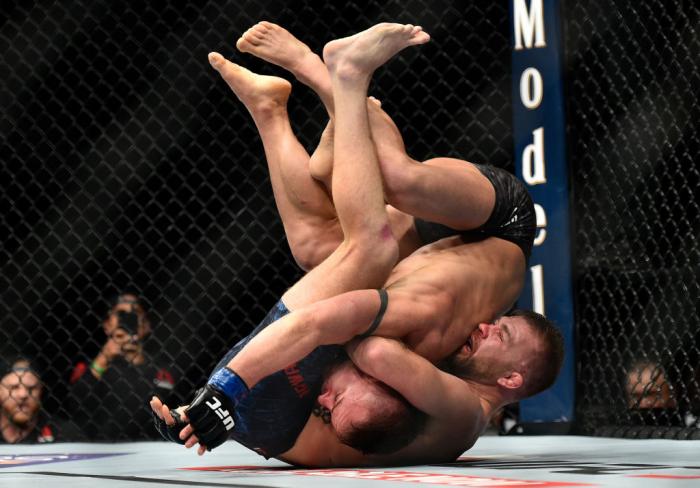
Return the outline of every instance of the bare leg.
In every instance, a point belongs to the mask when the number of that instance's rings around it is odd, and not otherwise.
[[[319,96],[332,122],[334,115],[334,110],[331,80],[327,69],[320,57],[311,51],[309,47],[280,26],[263,20],[246,31],[236,43],[237,48],[242,52],[249,53],[287,70],[291,72],[299,81],[308,86]],[[332,159],[332,128],[326,128],[323,134],[318,148],[311,157],[309,168],[313,177],[324,183],[330,193],[331,189]]]
[[[325,46],[324,55],[331,77],[336,112],[334,140],[334,166],[332,182],[333,198],[340,223],[344,233],[344,241],[326,260],[309,273],[284,295],[284,302],[292,309],[351,290],[383,286],[398,256],[398,246],[390,230],[389,219],[384,201],[381,177],[374,145],[371,139],[367,106],[367,89],[374,70],[404,48],[429,41],[429,36],[413,25],[380,24],[353,37],[333,41]]]
[[[319,96],[327,111],[332,123],[334,112],[331,80],[326,66],[319,56],[313,53],[308,46],[295,37],[285,29],[273,23],[263,21],[253,26],[245,32],[237,42],[237,47],[240,51],[249,53],[283,68],[289,71],[300,81],[308,86]],[[309,165],[309,170],[314,178],[324,183],[330,192],[333,162],[332,155],[332,125],[329,125],[323,133],[318,149],[312,154]],[[394,126],[393,131],[385,130],[397,136],[384,142],[384,147],[397,142],[403,150],[403,142],[397,128]],[[387,118],[392,125],[392,120],[387,117],[375,120],[384,123]]]
[[[326,66],[319,56],[313,53],[308,46],[295,37],[285,29],[275,24],[263,21],[253,26],[245,32],[237,42],[236,46],[240,51],[249,53],[288,70],[300,81],[308,86],[318,94],[331,119],[322,134],[317,148],[311,156],[308,167],[312,177],[322,183],[331,194],[333,161],[333,117],[334,113],[331,80]],[[411,253],[421,245],[412,226],[412,217],[403,214],[395,209],[389,208],[392,229],[399,240],[401,257]],[[381,149],[387,148],[387,152],[393,156],[405,151],[401,135],[391,119],[387,116],[383,118],[372,117],[373,123],[389,124],[392,126],[383,131]],[[315,253],[313,262],[306,261],[309,265],[304,269],[311,269],[326,256],[321,253]],[[336,221],[338,228],[338,235],[343,236]],[[393,144],[399,148],[394,152]],[[378,105],[378,100],[372,100]]]
[[[402,211],[425,220],[440,223],[458,230],[474,229],[484,224],[492,214],[495,204],[495,189],[489,180],[473,165],[463,160],[451,158],[435,158],[414,165],[403,174],[392,180],[392,203]],[[434,197],[441,194],[441,198]]]
[[[310,50],[308,46],[300,41],[285,29],[273,23],[264,21],[255,25],[246,31],[236,43],[236,47],[242,52],[247,52],[278,66],[282,67],[291,72],[299,81],[308,86],[319,95],[331,119],[334,112],[332,89],[330,77],[321,58]]]
[[[331,119],[323,132],[317,148],[311,156],[307,167],[313,178],[323,183],[328,193],[331,194],[333,159],[333,96],[330,76],[324,62],[303,43],[286,30],[277,25],[264,21],[253,26],[245,32],[237,42],[236,46],[240,51],[249,53],[288,70],[299,80],[311,88],[318,94],[327,110]],[[412,218],[390,208],[390,217],[393,231],[400,239],[401,256],[408,255],[420,246],[412,226]],[[314,236],[312,235],[302,241],[306,245],[298,245],[292,249],[298,262],[303,262],[306,270],[312,269],[330,253],[332,246],[322,246],[322,252],[311,253],[311,249],[320,249],[314,245]],[[391,131],[393,138],[383,137],[385,141],[382,147],[389,146],[392,142],[398,144],[403,150],[403,142],[398,130],[388,116],[382,120],[383,124],[387,119],[393,127]],[[333,235],[338,237],[330,242],[336,245],[340,243],[342,236],[338,221],[328,222],[337,226]],[[328,227],[324,227],[323,238],[332,232]],[[294,164],[294,160],[285,160],[281,164]]]
[[[292,131],[289,121],[286,106],[291,87],[288,81],[275,77],[258,75],[227,60],[217,53],[210,53],[209,58],[210,62],[249,111],[258,129],[263,143],[275,199],[293,255],[302,268],[308,269],[330,254],[342,240],[342,233],[338,225],[334,207],[328,195],[320,184],[309,175],[308,166],[309,156]]]
[[[369,105],[371,133],[375,144],[385,186],[386,200],[399,210],[414,216],[462,230],[478,227],[486,221],[492,212],[495,200],[495,193],[489,181],[468,162],[451,158],[437,158],[429,160],[422,164],[410,157],[406,152],[401,134],[391,118],[381,108]],[[317,93],[332,116],[333,110],[330,77],[323,61],[304,44],[283,28],[268,22],[260,22],[247,31],[238,42],[238,48],[288,70],[300,81],[306,84]],[[328,157],[329,150],[324,149],[312,155],[309,166],[312,176],[328,185],[332,176],[332,159]],[[408,253],[415,245],[404,246]],[[329,136],[326,142],[332,142]]]
[[[332,122],[334,115],[334,108],[331,81],[326,67],[320,57],[311,51],[309,47],[280,26],[263,20],[247,30],[237,41],[236,46],[240,51],[252,54],[271,63],[284,68],[292,73],[299,81],[308,86],[319,96]],[[312,177],[324,183],[329,193],[331,192],[332,156],[332,126],[324,131],[317,149],[312,155],[309,163],[309,167]]]
[[[386,200],[400,211],[425,220],[436,222],[461,230],[477,228],[487,221],[495,205],[495,190],[487,178],[473,165],[467,161],[451,158],[434,158],[421,163],[411,158],[406,152],[400,132],[387,113],[378,106],[371,103],[369,107],[369,118],[384,181]]]
[[[321,136],[318,146],[311,156],[309,162],[309,171],[312,177],[323,184],[326,188],[330,195],[332,191],[332,177],[333,157],[334,135],[334,126],[333,119],[330,119]]]
[[[332,180],[334,125],[330,120],[323,132],[318,147],[311,157],[309,164],[309,170],[314,178],[322,182],[329,192],[331,192]],[[392,231],[399,243],[399,259],[406,257],[423,245],[415,229],[413,216],[401,211],[390,205],[386,205]],[[380,107],[380,102],[370,96],[371,106]],[[370,124],[374,130],[372,113],[370,109]],[[399,141],[402,148],[403,142]],[[398,135],[398,129],[394,128]],[[374,146],[379,147],[380,143]],[[375,133],[373,129],[373,138]]]
[[[398,254],[397,244],[392,236],[382,190],[381,176],[370,132],[366,93],[371,75],[375,69],[403,48],[428,41],[429,37],[418,28],[393,24],[381,24],[358,35],[329,44],[326,49],[330,62],[333,86],[340,115],[335,135],[333,189],[338,216],[345,238],[335,251],[324,261],[304,277],[283,296],[284,303],[292,310],[346,291],[382,286],[394,265]],[[250,111],[264,141],[266,136],[280,136],[285,130],[272,122],[277,119],[280,106],[285,109],[289,88],[279,84],[274,77],[259,77],[240,67],[227,62],[219,55],[211,53],[210,61]],[[250,351],[255,339],[227,365],[239,371],[256,371],[255,364],[246,363],[246,356],[256,356]],[[169,410],[156,398],[151,399],[151,409],[170,425],[174,420]],[[189,424],[180,433],[180,439],[187,439],[186,447],[193,447],[199,440]],[[275,92],[267,99],[261,101],[260,92]],[[273,91],[260,85],[274,82],[277,86]],[[201,444],[198,451],[202,455],[206,449]],[[247,376],[249,384],[257,383],[251,377]]]

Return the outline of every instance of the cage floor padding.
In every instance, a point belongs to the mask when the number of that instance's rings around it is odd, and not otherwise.
[[[266,460],[231,441],[202,457],[177,445],[158,442],[107,444],[0,445],[0,486],[4,488],[25,487],[102,487],[151,488],[175,486],[216,487],[326,487],[389,488],[422,485],[481,487],[563,487],[588,486],[611,487],[700,487],[700,441],[631,440],[566,436],[542,436],[538,437],[482,437],[475,446],[456,462],[447,464],[375,469],[298,469],[275,460]]]

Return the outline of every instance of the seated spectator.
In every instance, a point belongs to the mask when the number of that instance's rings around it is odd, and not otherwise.
[[[54,442],[54,431],[44,418],[41,412],[41,399],[43,391],[43,386],[39,374],[33,364],[28,358],[21,356],[9,362],[7,366],[1,366],[0,393],[0,444],[33,443]]]
[[[659,365],[649,361],[639,361],[634,363],[631,368],[627,371],[626,384],[627,403],[629,408],[649,409],[656,408],[676,408],[676,400],[663,368]]]
[[[677,408],[677,401],[675,392],[662,365],[648,360],[641,360],[633,363],[626,373],[625,388],[628,410],[633,422],[638,425],[663,426],[684,426],[684,421]]]
[[[144,350],[144,342],[150,334],[151,326],[145,309],[135,294],[121,294],[115,301],[102,324],[106,339],[98,354],[90,362],[81,362],[76,365],[70,377],[71,388],[69,405],[73,407],[72,414],[75,421],[82,430],[85,437],[92,440],[129,440],[158,438],[151,427],[151,417],[148,401],[154,394],[167,399],[173,390],[174,380],[169,371],[156,366]]]

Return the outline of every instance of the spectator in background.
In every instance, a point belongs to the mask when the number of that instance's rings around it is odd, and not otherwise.
[[[662,366],[650,361],[637,361],[631,366],[627,372],[626,381],[626,389],[628,407],[640,409],[676,408],[676,400],[665,372]]]
[[[10,361],[6,366],[0,366],[0,372],[2,376],[0,380],[0,444],[33,443],[45,443],[54,441],[54,429],[46,422],[41,410],[41,399],[43,391],[43,386],[39,374],[32,361],[26,357],[20,356]]]
[[[626,372],[625,389],[628,411],[633,422],[638,425],[657,426],[684,426],[684,420],[680,414],[675,390],[671,383],[664,367],[659,363],[648,360],[640,360],[634,362]]]
[[[72,416],[88,440],[131,440],[157,438],[151,427],[151,416],[148,401],[153,395],[168,398],[173,389],[174,381],[169,371],[156,366],[144,350],[144,343],[151,331],[151,325],[144,307],[136,295],[125,293],[117,297],[102,324],[106,339],[98,354],[89,362],[81,362],[76,365],[70,377],[71,388],[69,405],[73,407]]]

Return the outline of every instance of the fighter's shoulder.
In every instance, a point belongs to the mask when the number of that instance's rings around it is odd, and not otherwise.
[[[525,270],[526,261],[520,248],[514,244],[499,238],[491,237],[479,241],[469,242],[447,248],[435,254],[427,261],[428,265],[410,274],[418,281],[444,283],[447,288],[456,294],[462,295],[465,287],[472,289],[475,283],[487,283],[518,278]]]

